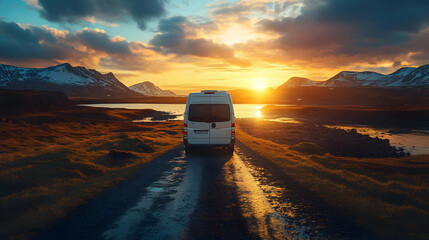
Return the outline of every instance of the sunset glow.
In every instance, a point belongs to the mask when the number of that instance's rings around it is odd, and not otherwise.
[[[264,80],[255,80],[253,84],[253,89],[257,90],[258,91],[262,91],[266,89],[268,87],[265,84]]]
[[[160,87],[182,94],[200,89],[215,88],[232,90],[246,88],[261,90],[267,87],[277,87],[292,77],[303,77],[315,80],[325,80],[343,70],[354,71],[375,71],[386,74],[402,67],[414,67],[427,63],[429,54],[427,44],[429,37],[427,14],[411,13],[414,17],[399,23],[395,20],[404,7],[402,3],[386,12],[384,1],[368,6],[358,1],[340,3],[330,0],[320,4],[315,1],[256,0],[248,1],[220,1],[174,0],[169,2],[161,0],[133,1],[131,5],[119,0],[114,7],[98,6],[99,1],[89,1],[81,6],[75,6],[72,1],[34,0],[29,1],[3,0],[1,4],[0,34],[3,38],[0,56],[0,63],[24,67],[47,67],[67,62],[75,66],[81,66],[98,70],[104,73],[113,72],[117,78],[127,86],[148,80]],[[369,12],[367,17],[357,16],[355,12]],[[255,82],[254,77],[265,76],[263,81]],[[136,12],[130,6],[142,9]],[[425,9],[424,5],[415,9]]]
[[[217,35],[213,36],[214,39],[219,39],[219,42],[221,42],[225,44],[230,45],[238,43],[241,43],[256,39],[261,36],[259,34],[251,31],[251,29],[246,28],[237,24],[235,24],[230,27],[228,27]]]

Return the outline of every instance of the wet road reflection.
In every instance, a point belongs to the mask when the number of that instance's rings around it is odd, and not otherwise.
[[[309,224],[312,218],[308,218],[298,210],[301,206],[291,203],[287,196],[290,190],[271,176],[271,171],[253,164],[254,159],[237,148],[232,156],[221,149],[202,149],[186,155],[182,146],[151,162],[132,177],[117,185],[82,207],[47,231],[39,235],[36,239],[104,239],[109,240],[132,239],[316,239],[325,239],[320,228],[314,224]]]

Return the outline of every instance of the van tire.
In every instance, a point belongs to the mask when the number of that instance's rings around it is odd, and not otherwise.
[[[234,150],[234,146],[228,146],[226,149],[229,154],[233,154]]]

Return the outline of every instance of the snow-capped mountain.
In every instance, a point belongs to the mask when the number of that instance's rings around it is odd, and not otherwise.
[[[325,81],[313,81],[309,79],[294,77],[279,87],[301,87],[310,86],[333,87],[429,87],[429,63],[428,65],[424,65],[417,68],[408,67],[402,68],[390,74],[385,75],[375,72],[367,71],[361,72],[343,71],[331,78]]]
[[[176,94],[171,91],[167,90],[163,90],[149,81],[145,81],[131,86],[128,88],[136,92],[144,95],[155,96],[176,96]]]
[[[414,86],[414,85],[419,86],[425,86],[429,87],[429,64],[427,65],[425,65],[421,66],[407,75],[402,79],[400,83]]]
[[[372,85],[377,81],[384,76],[384,75],[374,72],[364,71],[366,72],[359,72],[343,71],[328,80],[322,84],[322,86],[329,87],[348,87],[367,86]]]
[[[0,88],[7,89],[23,90],[56,91],[64,92],[66,95],[74,97],[128,97],[139,96],[140,94],[130,90],[115,77],[113,73],[102,74],[94,69],[87,69],[84,67],[72,67],[68,62],[60,65],[44,68],[23,68],[0,64]]]

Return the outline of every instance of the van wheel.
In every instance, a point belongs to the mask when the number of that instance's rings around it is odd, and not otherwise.
[[[229,154],[233,154],[234,150],[234,146],[229,146],[227,147],[227,151]]]

